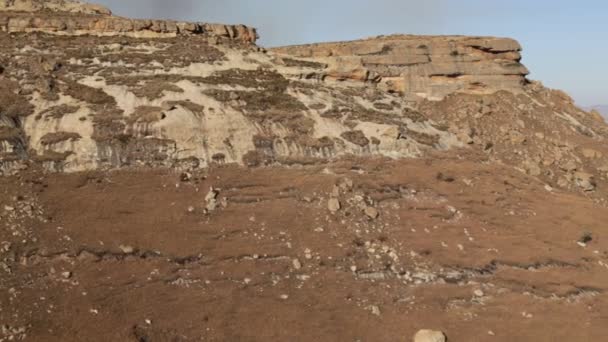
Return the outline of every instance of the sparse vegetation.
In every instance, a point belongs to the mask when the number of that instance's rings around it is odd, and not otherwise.
[[[40,143],[44,146],[48,146],[67,141],[71,141],[73,142],[81,139],[82,138],[80,134],[71,132],[54,132],[52,133],[47,133],[41,138]]]
[[[342,133],[341,136],[344,139],[352,143],[361,147],[365,147],[369,145],[370,141],[365,135],[362,131],[358,130],[354,131],[350,131]]]

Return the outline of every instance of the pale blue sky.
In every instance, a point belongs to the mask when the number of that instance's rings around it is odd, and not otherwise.
[[[567,91],[582,105],[608,104],[608,0],[507,0],[252,0],[92,0],[108,6],[118,15],[145,18],[168,18],[184,20],[229,23],[242,23],[258,28],[261,36],[260,45],[273,46],[327,41],[346,40],[391,33],[491,35],[517,38],[524,47],[523,61],[532,73],[529,78],[542,81],[545,85]]]

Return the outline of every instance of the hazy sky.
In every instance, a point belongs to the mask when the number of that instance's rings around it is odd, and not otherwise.
[[[529,78],[542,81],[547,86],[566,90],[582,105],[608,104],[608,0],[504,0],[267,0],[92,0],[110,7],[116,15],[144,18],[167,18],[197,21],[246,24],[258,28],[261,37],[259,44],[265,46],[274,46],[316,42],[354,39],[376,35],[394,33],[491,35],[517,38],[524,47],[523,61],[532,73]]]

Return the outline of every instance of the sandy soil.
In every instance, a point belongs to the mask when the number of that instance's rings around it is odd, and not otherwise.
[[[0,180],[0,327],[0,340],[64,341],[409,341],[417,330],[427,328],[445,331],[451,341],[603,341],[608,335],[608,242],[604,237],[608,210],[582,194],[564,193],[546,187],[536,179],[498,165],[485,163],[477,156],[464,156],[453,153],[416,160],[348,160],[318,167],[249,169],[227,166],[193,173],[188,181],[178,172],[167,170],[136,170],[63,175],[45,175],[33,172]],[[217,209],[207,213],[205,198],[211,186],[219,190]],[[328,210],[328,199],[334,194],[342,207],[336,214]],[[364,208],[378,209],[379,217],[370,219]]]

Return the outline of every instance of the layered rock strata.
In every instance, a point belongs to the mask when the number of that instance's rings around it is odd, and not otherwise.
[[[432,99],[439,99],[456,92],[463,92],[487,94],[498,90],[521,91],[526,81],[527,69],[521,63],[521,46],[514,40],[505,38],[449,36],[418,36],[396,35],[349,42],[317,44],[283,47],[272,49],[275,53],[318,61],[329,65],[322,73],[322,78],[337,80],[348,80],[378,82],[387,90]]]
[[[203,34],[251,43],[255,42],[258,37],[255,29],[242,25],[231,25],[183,22],[167,20],[141,20],[124,18],[111,15],[111,11],[101,6],[62,0],[46,1],[24,0],[17,0],[11,1],[0,2],[0,30],[9,33],[23,33],[40,32],[57,35],[125,36],[143,38],[168,38],[183,35]]]

